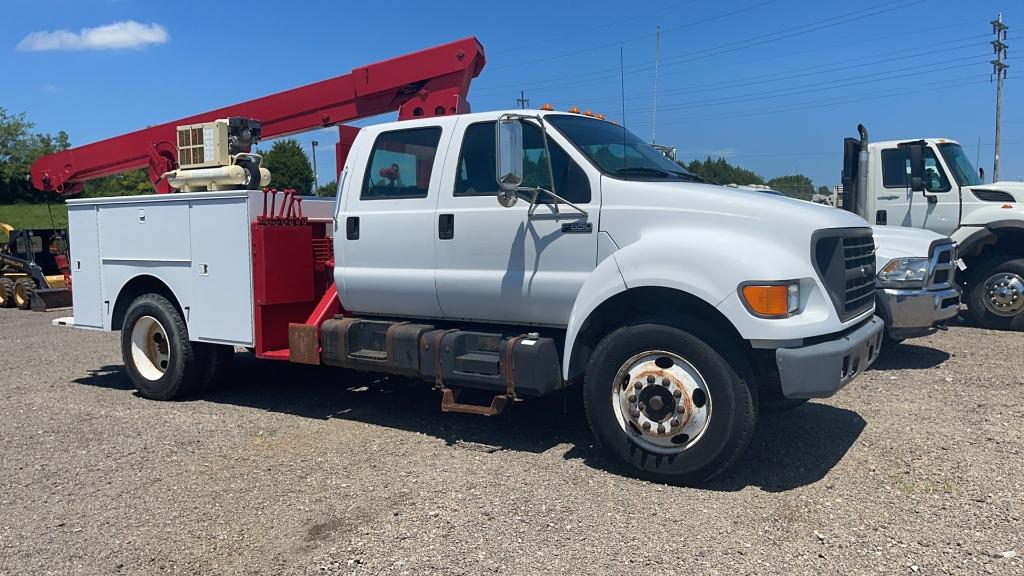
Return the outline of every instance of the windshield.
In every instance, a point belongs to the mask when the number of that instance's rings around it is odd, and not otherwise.
[[[961,186],[971,186],[983,184],[982,183],[975,169],[959,144],[951,143],[938,144],[942,155],[949,166],[957,182]]]
[[[545,121],[549,122],[561,132],[592,162],[603,172],[614,177],[626,179],[671,179],[693,181],[704,181],[700,177],[690,173],[621,126],[584,116],[576,115],[554,114],[544,116]]]

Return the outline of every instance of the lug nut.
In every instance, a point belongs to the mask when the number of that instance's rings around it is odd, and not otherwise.
[[[637,409],[636,411],[635,409],[631,411],[631,417],[635,418],[636,419],[640,417],[641,413]]]
[[[670,380],[667,378],[663,378],[661,384],[663,385],[661,386],[667,387],[671,384]]]
[[[631,395],[627,397],[628,402],[632,403],[636,401],[637,398],[636,395]]]
[[[677,405],[676,410],[677,413],[684,413],[685,411],[685,407],[681,404],[679,405]]]
[[[657,428],[657,431],[659,434],[664,433],[665,429],[663,424],[659,424]]]
[[[682,395],[681,391],[677,389],[678,390],[673,391],[673,396],[676,398],[680,398]]]
[[[655,382],[655,378],[653,375],[649,375],[647,378],[647,383],[650,384],[654,384]]]
[[[677,427],[680,425],[680,421],[678,418],[674,418],[670,421],[670,425],[673,427]]]
[[[645,422],[642,425],[642,427],[645,431],[649,431],[651,427],[651,426],[650,422]]]
[[[641,390],[643,387],[643,383],[639,381],[637,381],[634,385],[635,389],[637,390]]]

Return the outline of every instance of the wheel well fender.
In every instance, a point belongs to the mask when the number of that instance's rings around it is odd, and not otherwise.
[[[158,278],[148,274],[140,274],[128,280],[120,290],[114,305],[111,320],[111,330],[120,330],[128,308],[135,299],[144,294],[160,294],[169,300],[183,318],[186,317],[177,298],[167,284]]]
[[[958,253],[967,265],[969,275],[972,268],[976,268],[982,263],[998,255],[1024,257],[1024,221],[1018,220],[1002,220],[989,223],[982,227],[963,227],[958,232],[964,231],[961,238],[957,239],[958,245]],[[960,233],[953,236],[961,236]]]
[[[711,332],[728,340],[719,344],[733,346],[738,350],[747,350],[746,342],[728,319],[711,303],[688,292],[661,286],[638,286],[614,293],[590,309],[582,321],[570,324],[570,329],[567,333],[563,365],[563,376],[568,380],[579,378],[584,372],[592,352],[602,338],[616,328],[626,324],[632,319],[656,316],[671,324],[689,321],[693,322],[698,332]]]

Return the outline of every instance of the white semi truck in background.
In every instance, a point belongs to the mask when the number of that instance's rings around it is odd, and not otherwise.
[[[863,217],[876,226],[907,227],[926,229],[948,236],[957,243],[958,256],[964,268],[957,276],[971,318],[982,327],[1019,330],[1024,327],[1024,183],[1012,182],[983,183],[960,145],[954,140],[938,138],[869,142],[866,128],[860,125],[858,137],[844,140],[843,189],[842,207]],[[923,273],[924,259],[907,264],[908,273]]]
[[[586,413],[594,434],[612,461],[646,477],[672,483],[697,484],[722,471],[740,455],[755,430],[759,396],[769,400],[829,397],[870,366],[879,353],[884,322],[875,315],[875,259],[871,228],[856,215],[814,204],[704,184],[618,125],[579,114],[519,110],[410,119],[360,129],[343,163],[335,202],[288,199],[287,209],[265,191],[229,190],[68,201],[74,281],[74,326],[120,332],[125,368],[143,397],[167,400],[198,393],[227,365],[235,346],[253,348],[258,357],[384,373],[424,380],[441,392],[443,410],[495,414],[512,401],[554,393],[575,382],[582,386]],[[488,394],[490,405],[460,402],[460,392],[474,389]]]

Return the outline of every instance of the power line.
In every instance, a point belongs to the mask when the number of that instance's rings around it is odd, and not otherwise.
[[[664,59],[666,66],[672,66],[759,46],[807,34],[919,4],[929,0],[898,0],[894,2],[888,1],[865,8],[787,28],[747,39],[723,44]],[[591,81],[609,78],[620,73],[619,69],[604,69],[599,71],[570,75],[563,75],[558,78],[531,82],[532,85],[554,83],[564,86],[567,78],[593,77]],[[646,34],[626,40],[555,56],[525,62],[516,65],[537,63],[566,57],[653,36],[653,34]],[[769,2],[760,4],[662,31],[668,32],[727,17],[763,6]],[[638,69],[628,72],[631,74],[651,70],[651,60],[626,67]],[[481,87],[476,93],[510,87],[515,85],[494,85]],[[506,68],[511,66],[503,66],[496,69]]]

